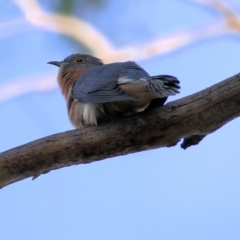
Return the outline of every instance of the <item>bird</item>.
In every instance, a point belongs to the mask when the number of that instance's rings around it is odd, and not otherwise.
[[[57,79],[59,86],[67,104],[68,117],[75,128],[80,128],[88,126],[96,126],[105,122],[144,111],[154,100],[158,100],[161,106],[166,101],[167,97],[179,93],[180,83],[176,77],[169,75],[161,75],[151,76],[141,67],[133,61],[119,62],[104,64],[102,60],[91,55],[76,53],[67,57],[62,61],[51,61],[47,63],[59,67]]]

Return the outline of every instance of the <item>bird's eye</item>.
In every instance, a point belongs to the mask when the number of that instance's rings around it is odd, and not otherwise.
[[[83,63],[85,62],[84,58],[80,57],[78,57],[73,61],[78,64]]]

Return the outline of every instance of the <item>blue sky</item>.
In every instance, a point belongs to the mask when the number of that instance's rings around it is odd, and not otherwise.
[[[238,128],[240,121],[236,119],[207,137],[197,146],[184,151],[178,147],[157,149],[104,160],[99,162],[60,169],[41,176],[35,180],[27,179],[8,186],[0,190],[0,230],[2,239],[8,240],[17,239],[105,239],[142,239],[189,240],[206,239],[240,239],[239,223],[240,219],[240,161]],[[146,43],[160,36],[163,38],[184,32],[196,30],[221,21],[222,17],[219,13],[190,1],[182,0],[159,1],[139,0],[122,0],[104,1],[102,5],[81,7],[77,2],[73,14],[91,24],[106,36],[116,48]],[[204,89],[239,72],[238,58],[240,54],[239,34],[228,33],[196,42],[163,55],[158,55],[137,62],[152,75],[159,74],[170,74],[179,78],[182,86],[181,94],[168,100],[180,98]],[[45,63],[52,60],[61,60],[71,53],[87,51],[86,47],[65,36],[32,26],[7,37],[0,37],[1,44],[0,51],[1,58],[0,87],[6,84],[49,74],[57,75],[57,69]],[[1,152],[45,136],[73,129],[68,120],[65,103],[58,88],[43,92],[32,92],[0,103],[1,124],[0,145]],[[0,5],[0,24],[23,16],[21,10],[11,1],[2,1]],[[46,1],[41,1],[42,8],[53,13],[59,1]],[[240,5],[238,1],[228,1],[229,5],[239,13]]]

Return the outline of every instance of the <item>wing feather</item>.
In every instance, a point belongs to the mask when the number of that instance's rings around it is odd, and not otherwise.
[[[117,101],[130,100],[137,100],[138,97],[129,94],[123,91],[119,86],[119,79],[128,79],[128,81],[132,81],[141,77],[145,77],[150,76],[139,66],[133,62],[126,62],[122,63],[115,63],[98,66],[80,76],[74,85],[72,92],[72,96],[82,102],[87,103],[104,103]]]

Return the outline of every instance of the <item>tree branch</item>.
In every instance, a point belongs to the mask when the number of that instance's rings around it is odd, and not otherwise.
[[[182,148],[197,144],[206,135],[213,132],[240,115],[240,73],[209,88],[189,96],[153,109],[97,127],[90,127],[79,130],[73,130],[43,138],[15,148],[7,151],[0,154],[0,188],[4,186],[29,177],[36,177],[43,173],[56,169],[68,166],[84,163],[89,163],[111,157],[152,149],[176,145],[180,139],[185,138]]]

